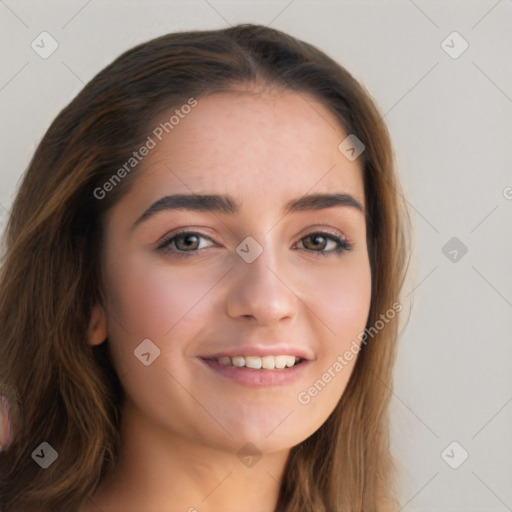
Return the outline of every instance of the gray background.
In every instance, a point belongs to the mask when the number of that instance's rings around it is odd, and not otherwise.
[[[411,318],[403,331],[397,365],[392,410],[393,449],[403,467],[401,501],[403,511],[503,512],[512,509],[512,364],[512,295],[511,248],[512,193],[511,150],[512,116],[512,1],[308,1],[110,1],[90,0],[56,1],[0,0],[0,109],[1,115],[0,222],[4,223],[18,181],[43,133],[56,115],[97,72],[125,50],[142,41],[176,30],[220,28],[242,22],[262,23],[283,30],[320,47],[347,68],[366,86],[380,107],[393,137],[399,170],[412,215],[415,234],[415,261],[403,295]],[[41,58],[30,45],[45,30],[60,44],[48,59]],[[470,45],[466,51],[452,59],[463,47],[454,30]],[[441,250],[452,237],[457,237],[456,245]],[[460,243],[469,249],[463,256]],[[465,451],[470,455],[461,465]]]

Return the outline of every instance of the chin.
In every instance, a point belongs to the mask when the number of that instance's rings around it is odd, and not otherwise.
[[[270,453],[288,450],[302,442],[313,434],[326,420],[327,416],[320,418],[316,421],[312,421],[312,418],[298,417],[298,409],[281,409],[277,415],[275,411],[271,414],[262,412],[254,417],[246,417],[242,422],[240,418],[236,421],[230,421],[228,429],[233,438],[225,439],[231,448],[237,451],[250,442],[262,453]]]

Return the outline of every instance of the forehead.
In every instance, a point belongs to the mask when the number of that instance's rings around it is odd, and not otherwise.
[[[352,194],[360,203],[364,204],[362,170],[358,160],[350,161],[339,151],[338,146],[347,136],[335,115],[313,97],[291,91],[267,92],[231,91],[212,94],[199,99],[197,105],[170,130],[143,161],[132,198],[142,207],[166,193],[228,193],[243,200],[245,206],[280,206],[289,199],[309,193],[327,193],[340,192]],[[164,123],[169,116],[165,114],[154,124]]]

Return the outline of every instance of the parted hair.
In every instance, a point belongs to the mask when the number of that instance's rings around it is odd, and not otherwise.
[[[138,169],[133,170],[101,200],[94,195],[147,139],[154,122],[165,112],[196,98],[242,85],[262,84],[314,97],[334,113],[345,133],[357,136],[366,146],[359,158],[363,171],[368,245],[372,284],[368,329],[399,299],[408,264],[409,218],[396,171],[394,153],[388,130],[371,95],[349,72],[319,49],[283,32],[260,25],[244,24],[220,30],[190,31],[164,35],[126,51],[96,75],[58,115],[41,140],[17,189],[6,230],[0,278],[0,383],[10,403],[13,441],[0,455],[0,509],[4,512],[75,512],[90,498],[119,455],[122,389],[111,360],[108,341],[94,348],[87,343],[92,305],[104,302],[101,257],[105,215],[133,185]],[[389,407],[399,331],[398,313],[362,347],[344,394],[327,420],[315,433],[291,450],[280,489],[276,512],[397,512],[396,463],[390,450]],[[42,442],[48,442],[58,453],[57,461],[44,470],[30,456]]]

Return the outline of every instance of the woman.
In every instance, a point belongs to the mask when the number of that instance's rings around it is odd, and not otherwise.
[[[38,147],[17,194],[8,225],[0,291],[2,345],[0,375],[11,405],[12,440],[1,455],[1,509],[6,512],[49,511],[280,511],[398,511],[387,418],[398,330],[399,300],[407,259],[407,215],[396,176],[389,134],[370,96],[347,71],[314,47],[276,30],[256,25],[241,25],[223,30],[170,34],[130,49],[99,73],[57,117]]]

